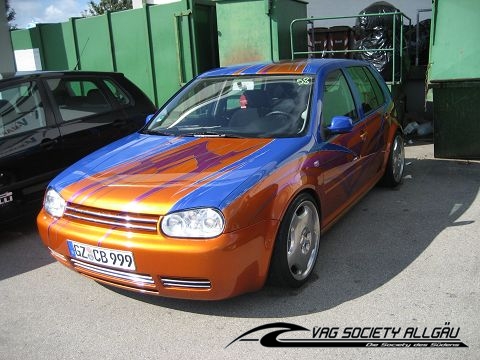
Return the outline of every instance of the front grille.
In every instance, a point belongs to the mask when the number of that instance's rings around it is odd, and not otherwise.
[[[79,222],[112,228],[120,229],[128,231],[138,231],[150,233],[158,233],[157,227],[160,216],[148,214],[140,214],[100,209],[69,203],[66,208],[64,215],[65,218]]]
[[[176,287],[187,288],[206,289],[210,289],[211,287],[211,283],[209,280],[201,279],[186,279],[172,278],[168,278],[162,277],[161,280],[163,286],[166,287]]]
[[[124,271],[96,265],[77,259],[71,258],[70,260],[73,267],[76,271],[96,281],[107,284],[120,287],[125,289],[158,295],[157,284],[152,276],[145,274],[141,274]],[[180,278],[174,278],[160,277],[160,281],[164,288],[174,288],[188,290],[188,289],[201,290],[211,290],[211,282],[206,279]]]
[[[72,265],[77,271],[94,279],[113,284],[120,285],[134,289],[152,291],[156,291],[156,285],[153,279],[150,275],[133,273],[99,266],[75,259],[71,259]]]

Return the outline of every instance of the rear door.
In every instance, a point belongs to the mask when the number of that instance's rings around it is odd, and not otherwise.
[[[60,133],[54,121],[53,116],[48,106],[48,101],[38,80],[33,79],[0,84],[0,206],[4,206],[8,203],[21,203],[42,193],[47,182],[61,169],[63,161],[62,157]]]

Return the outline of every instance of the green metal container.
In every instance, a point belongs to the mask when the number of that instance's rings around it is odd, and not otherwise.
[[[430,42],[431,46],[428,78],[430,86],[433,90],[434,112],[434,152],[436,157],[475,159],[480,159],[480,142],[477,138],[480,134],[480,116],[476,105],[480,103],[480,66],[478,66],[478,56],[480,52],[480,24],[477,19],[480,12],[480,0],[436,0],[433,4],[433,12]]]
[[[32,49],[38,49],[40,54],[41,60],[42,69],[46,68],[43,58],[44,59],[42,40],[39,26],[31,29],[10,31],[11,36],[12,44],[13,51],[17,50]]]
[[[480,103],[480,78],[479,80],[461,81],[456,80],[452,81],[442,81],[430,83],[433,89],[434,103],[434,156],[441,158],[480,159],[480,117],[477,105]]]
[[[163,103],[185,83],[201,72],[219,66],[215,2],[208,0],[181,0],[175,2],[84,18],[72,18],[67,22],[55,24],[37,24],[35,28],[11,31],[13,50],[39,49],[43,70],[59,70],[72,69],[122,72],[135,83],[159,106]]]
[[[290,24],[294,19],[306,17],[306,8],[307,2],[300,0],[217,0],[217,14],[218,38],[220,65],[225,66],[233,64],[258,61],[287,59],[291,59],[290,38]],[[306,49],[307,45],[306,26],[295,28],[298,45]]]
[[[212,68],[233,63],[261,60],[275,60],[291,58],[290,39],[290,25],[293,19],[306,16],[306,2],[301,0],[180,0],[175,2],[84,18],[74,18],[62,24],[38,24],[35,28],[11,32],[13,46],[15,50],[39,48],[43,70],[77,69],[82,70],[117,71],[122,72],[135,83],[159,106],[183,85],[198,74]],[[306,24],[295,28],[294,35],[306,50]]]

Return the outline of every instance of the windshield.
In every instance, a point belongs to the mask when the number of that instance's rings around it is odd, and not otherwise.
[[[237,137],[292,137],[301,136],[305,133],[308,123],[308,112],[313,80],[312,76],[297,76],[287,75],[275,76],[236,77],[221,77],[197,79],[170,101],[156,116],[144,131],[148,133],[177,136],[214,136]]]

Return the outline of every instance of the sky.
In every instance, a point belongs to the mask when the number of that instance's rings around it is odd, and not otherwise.
[[[67,21],[71,17],[80,17],[82,12],[88,9],[88,5],[89,0],[10,0],[10,5],[16,12],[16,18],[14,22],[18,28],[24,28],[33,22],[42,23],[62,22]],[[309,0],[308,10],[310,15],[321,16],[328,16],[351,15],[357,14],[360,10],[377,0],[343,0],[334,2],[330,0]],[[420,8],[431,8],[431,0],[387,0],[409,16],[415,21],[416,10]],[[100,0],[94,0],[96,4]]]
[[[66,22],[71,17],[80,17],[82,12],[88,9],[88,0],[10,0],[10,5],[16,12],[15,20],[13,22],[19,28],[25,28],[33,22],[44,23]]]

